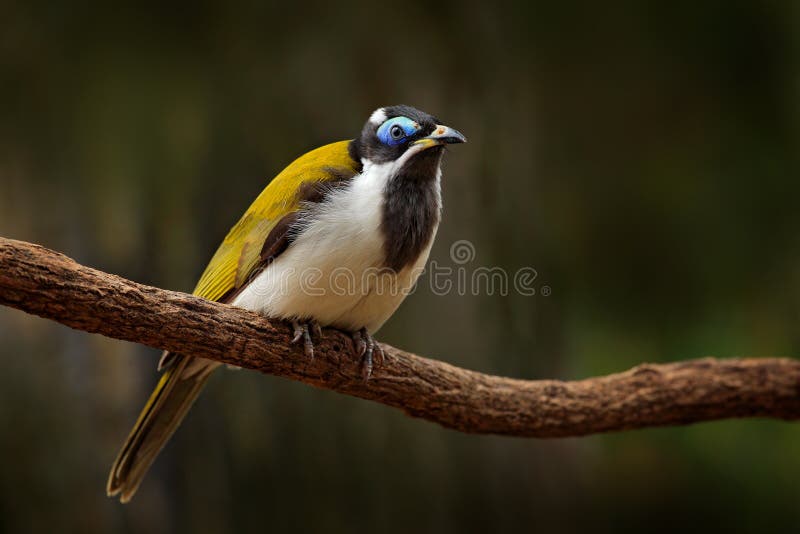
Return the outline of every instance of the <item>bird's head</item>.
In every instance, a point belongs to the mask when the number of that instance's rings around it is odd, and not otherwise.
[[[398,105],[379,108],[374,111],[363,127],[361,135],[350,144],[351,156],[365,165],[384,165],[392,168],[394,174],[404,171],[413,171],[412,174],[435,172],[438,168],[445,145],[466,142],[466,138],[458,131],[442,124],[434,117],[410,106]]]

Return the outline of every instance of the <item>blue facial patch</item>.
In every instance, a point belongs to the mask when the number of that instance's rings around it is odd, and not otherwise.
[[[402,143],[406,138],[415,134],[420,128],[419,124],[408,117],[400,116],[385,121],[378,129],[376,134],[381,143],[392,146]]]

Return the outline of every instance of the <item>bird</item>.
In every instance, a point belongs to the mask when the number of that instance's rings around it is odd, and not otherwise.
[[[446,145],[467,142],[463,134],[424,112],[406,104],[377,108],[369,117],[357,138],[331,143],[302,155],[274,177],[228,233],[202,274],[192,294],[240,307],[291,323],[294,344],[301,344],[306,357],[313,358],[314,339],[322,336],[322,326],[350,333],[355,353],[361,360],[362,377],[368,381],[375,360],[385,355],[373,335],[388,320],[417,282],[428,258],[441,218],[442,203],[441,190],[442,160]],[[159,363],[160,379],[113,463],[107,485],[107,494],[125,503],[133,497],[154,460],[184,418],[219,362],[184,354],[164,352]]]

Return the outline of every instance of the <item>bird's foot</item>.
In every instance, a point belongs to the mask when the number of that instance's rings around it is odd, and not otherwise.
[[[377,354],[381,365],[385,360],[385,354],[383,348],[370,334],[365,327],[352,333],[353,348],[356,356],[362,357],[362,376],[365,381],[369,380],[373,367],[373,355]]]
[[[293,334],[295,335],[290,343],[295,344],[302,340],[305,355],[310,359],[314,359],[314,346],[312,338],[312,332],[318,339],[322,339],[322,328],[316,320],[310,320],[306,322],[301,322],[297,320],[292,320]]]

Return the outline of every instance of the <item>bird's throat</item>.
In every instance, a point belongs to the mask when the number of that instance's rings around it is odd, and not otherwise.
[[[443,152],[443,147],[434,147],[415,155],[387,182],[381,224],[381,229],[384,236],[385,267],[397,272],[416,263],[420,256],[428,250],[439,223],[441,206],[440,183],[440,165]]]

